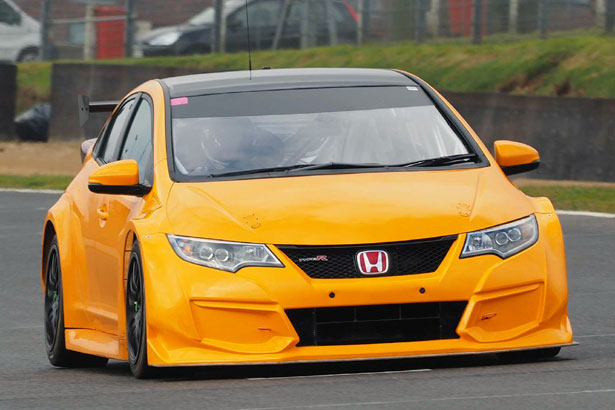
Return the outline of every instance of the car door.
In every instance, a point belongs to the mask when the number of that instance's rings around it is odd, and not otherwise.
[[[111,333],[117,332],[117,324],[118,316],[117,307],[113,305],[112,301],[117,300],[114,279],[107,276],[108,268],[104,265],[110,262],[108,258],[100,257],[107,253],[106,248],[110,240],[106,237],[111,231],[110,227],[117,219],[110,213],[110,203],[111,195],[97,194],[88,190],[86,196],[86,207],[81,227],[86,259],[87,313],[94,329]],[[125,99],[110,119],[104,133],[94,148],[93,157],[100,167],[101,166],[117,160],[121,144],[138,99],[140,95],[134,95]],[[92,171],[98,168],[94,167]]]
[[[110,319],[103,323],[101,330],[106,332],[115,334],[119,331],[118,324],[118,319],[124,307],[124,295],[123,280],[126,245],[130,219],[139,215],[143,207],[144,201],[142,197],[127,195],[103,195],[103,203],[107,208],[108,215],[104,225],[100,226],[97,244],[97,257],[98,265],[96,282],[100,289],[105,289],[100,295],[100,303],[99,308],[104,311],[104,317]],[[151,186],[153,177],[153,155],[152,146],[153,126],[152,115],[153,111],[151,99],[142,93],[135,101],[135,106],[114,159],[119,160],[133,159],[138,162],[139,168],[140,184]]]
[[[18,50],[16,46],[19,42],[20,36],[24,35],[24,30],[21,24],[22,20],[22,17],[18,10],[17,10],[4,0],[0,0],[0,60],[12,60],[16,59]]]
[[[282,4],[282,0],[258,0],[250,3],[248,8],[250,29],[250,42],[253,50],[267,49],[271,48],[279,20]],[[228,16],[227,21],[226,46],[226,51],[238,51],[247,50],[248,38],[246,15],[245,6],[242,6]]]

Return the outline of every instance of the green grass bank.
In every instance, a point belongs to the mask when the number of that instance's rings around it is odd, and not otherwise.
[[[597,34],[579,34],[570,36],[542,40],[528,37],[516,40],[504,39],[494,36],[481,45],[475,46],[461,40],[446,40],[420,45],[410,42],[387,44],[372,44],[361,47],[343,46],[295,50],[262,51],[253,54],[254,67],[270,66],[274,68],[305,67],[365,67],[398,68],[413,72],[441,90],[473,92],[502,92],[527,95],[600,97],[605,98],[615,98],[615,37]],[[95,61],[94,64],[117,64],[188,67],[219,71],[245,69],[247,65],[247,53],[216,54],[182,57],[167,57]],[[18,66],[18,112],[37,102],[49,100],[51,63],[25,63]]]

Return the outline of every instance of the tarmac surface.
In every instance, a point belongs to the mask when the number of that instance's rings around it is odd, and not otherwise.
[[[133,379],[126,363],[112,361],[103,369],[56,369],[49,364],[44,351],[43,330],[43,297],[40,282],[40,248],[42,224],[45,212],[59,196],[51,194],[0,192],[0,409],[42,408],[57,409],[138,409],[435,409],[615,409],[615,220],[580,216],[560,216],[565,234],[570,292],[570,315],[578,346],[563,349],[558,358],[534,362],[503,364],[492,355],[449,358],[371,361],[340,364],[294,365],[193,369],[167,373],[163,379],[144,381]]]

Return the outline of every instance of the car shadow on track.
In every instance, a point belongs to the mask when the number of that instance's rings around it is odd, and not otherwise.
[[[161,381],[173,382],[200,380],[250,379],[257,378],[262,379],[273,378],[327,376],[349,374],[423,371],[437,369],[472,368],[516,364],[522,364],[546,362],[562,362],[572,359],[564,358],[536,359],[532,358],[509,358],[505,359],[499,358],[494,354],[485,354],[481,355],[466,355],[447,357],[404,359],[383,359],[340,362],[278,364],[256,365],[240,365],[193,367],[160,368],[156,378]],[[130,376],[128,363],[112,361],[107,365],[106,369],[97,369],[93,371],[124,376]]]

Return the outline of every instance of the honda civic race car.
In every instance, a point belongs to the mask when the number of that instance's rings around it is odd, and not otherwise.
[[[193,75],[146,82],[117,102],[90,102],[84,97],[80,99],[82,121],[93,111],[113,111],[96,139],[82,144],[83,167],[47,215],[44,226],[42,254],[46,347],[50,362],[57,366],[104,365],[108,358],[128,361],[135,377],[150,377],[158,367],[327,361],[525,351],[530,357],[551,357],[574,340],[567,312],[568,293],[563,238],[559,220],[549,199],[527,197],[513,185],[507,176],[537,168],[540,156],[532,147],[511,141],[496,141],[493,156],[466,122],[440,94],[418,77],[401,71],[366,69],[287,69]]]

